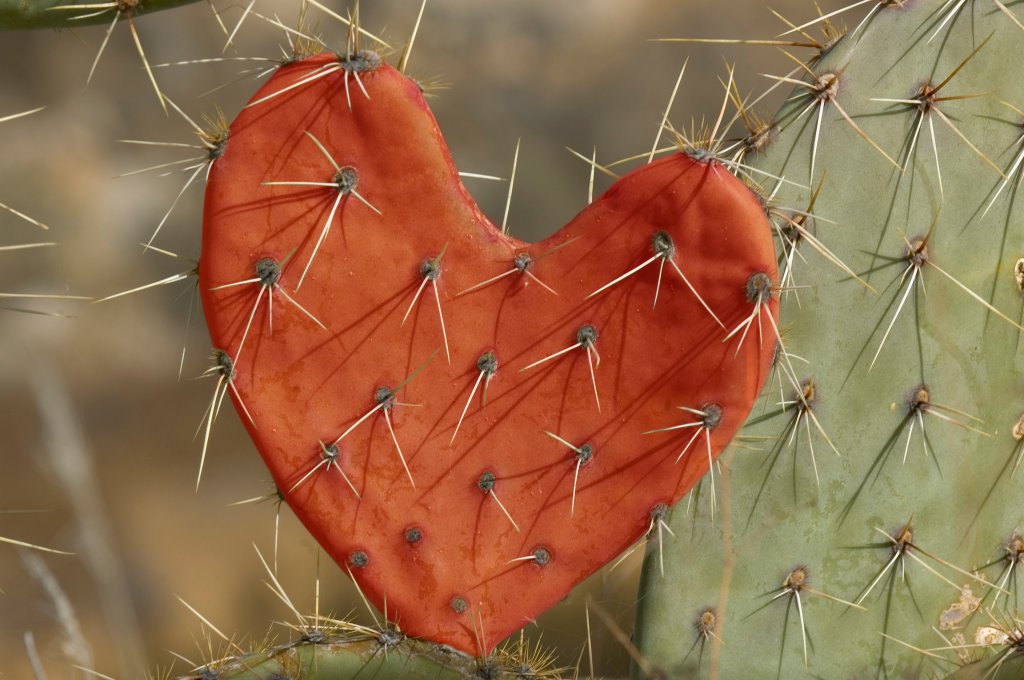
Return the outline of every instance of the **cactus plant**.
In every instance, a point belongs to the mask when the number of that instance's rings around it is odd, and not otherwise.
[[[633,648],[637,677],[1020,677],[1024,658],[1016,570],[1024,561],[1016,478],[1024,434],[1019,378],[1024,266],[1016,192],[1024,169],[1024,86],[1013,75],[1023,31],[1017,9],[998,0],[865,0],[793,29],[812,57],[775,81],[796,88],[783,109],[763,124],[729,80],[726,89],[747,129],[734,140],[720,118],[710,133],[679,134],[668,155],[627,174],[561,231],[540,244],[523,244],[489,224],[467,194],[416,82],[350,37],[347,51],[284,60],[233,123],[201,135],[208,180],[201,264],[160,284],[197,274],[213,343],[214,394],[204,423],[200,475],[212,424],[229,394],[287,503],[386,618],[371,628],[321,617],[300,618],[298,641],[229,654],[188,677],[557,677],[549,659],[520,640],[494,652],[498,644],[615,556],[646,538],[648,550]],[[829,20],[855,7],[867,13],[846,35]],[[753,417],[714,466],[753,406]]]
[[[368,50],[328,53],[281,67],[232,124],[207,181],[200,288],[221,375],[210,415],[229,391],[285,499],[326,551],[354,577],[371,602],[400,621],[403,631],[481,655],[563,597],[570,587],[608,562],[648,531],[655,515],[690,490],[742,422],[768,373],[775,308],[776,274],[768,224],[755,194],[727,172],[678,152],[625,176],[562,231],[537,245],[515,241],[487,222],[463,188],[416,83]]]
[[[785,78],[796,85],[789,103],[760,131],[772,141],[744,156],[747,163],[788,181],[779,185],[770,202],[784,286],[781,314],[785,326],[783,378],[765,395],[743,433],[762,443],[756,450],[731,451],[722,524],[678,508],[670,523],[680,540],[664,545],[667,578],[647,563],[636,626],[641,648],[649,661],[680,677],[942,677],[966,665],[957,677],[1021,677],[1018,569],[1021,559],[1019,478],[1012,477],[1021,455],[1021,290],[1013,269],[1023,253],[1017,190],[1020,182],[1024,87],[1012,62],[1024,42],[1018,15],[997,2],[878,2],[866,20]],[[694,623],[682,644],[677,637],[689,620]]]

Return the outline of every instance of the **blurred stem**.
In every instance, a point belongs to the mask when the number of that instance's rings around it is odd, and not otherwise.
[[[33,370],[33,389],[44,435],[43,448],[49,459],[53,474],[68,497],[75,519],[76,551],[97,584],[108,635],[119,642],[117,649],[121,658],[121,677],[143,677],[147,664],[139,626],[130,589],[131,579],[121,559],[110,527],[90,451],[66,389],[55,369],[43,362],[37,362]]]
[[[0,0],[0,31],[43,28],[70,28],[93,24],[110,24],[115,6],[97,15],[98,10],[93,6],[103,3],[106,0]],[[138,0],[137,5],[131,12],[137,16],[194,2],[197,0]],[[52,9],[58,7],[65,7],[83,5],[94,7],[79,10],[69,9]],[[75,18],[81,15],[95,15],[79,19]],[[131,0],[120,0],[125,4],[130,4]]]

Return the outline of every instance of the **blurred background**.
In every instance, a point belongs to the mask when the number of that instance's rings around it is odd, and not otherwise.
[[[187,601],[220,629],[242,641],[289,634],[272,623],[291,616],[262,583],[268,579],[252,545],[273,558],[276,504],[231,504],[272,492],[268,476],[232,409],[225,409],[214,428],[201,489],[193,490],[202,442],[194,437],[214,385],[195,378],[207,367],[208,340],[197,308],[186,331],[194,279],[102,303],[0,299],[0,536],[71,551],[74,556],[24,552],[0,542],[0,677],[31,678],[25,635],[29,634],[49,678],[89,678],[74,663],[123,680],[172,667],[175,675],[219,652],[219,641],[209,647],[199,620],[177,598]],[[735,63],[741,93],[759,92],[771,83],[761,73],[786,74],[793,66],[776,48],[651,42],[662,37],[771,38],[786,29],[761,0],[429,0],[407,71],[422,81],[441,85],[430,102],[460,170],[508,177],[517,140],[522,140],[509,224],[514,235],[535,240],[557,229],[586,204],[589,166],[566,151],[567,146],[606,162],[649,150],[683,61],[690,60],[670,118],[677,128],[715,119],[723,98],[727,63]],[[0,34],[0,117],[45,105],[39,114],[0,124],[0,201],[51,226],[49,233],[0,210],[0,246],[55,241],[58,247],[0,252],[0,292],[102,297],[190,270],[198,257],[203,186],[186,191],[155,243],[180,257],[143,252],[138,243],[147,240],[188,177],[180,172],[118,176],[185,157],[187,149],[122,144],[120,139],[194,143],[191,129],[178,115],[162,113],[125,24],[114,31],[88,88],[86,78],[107,26]],[[527,631],[558,651],[562,665],[574,666],[586,637],[582,602],[588,592],[629,632],[642,550],[613,570],[600,572]],[[196,120],[222,109],[230,120],[259,85],[247,78],[200,97],[260,63],[223,61],[154,69],[162,90]],[[207,2],[137,19],[134,22],[151,64],[221,56],[225,39]],[[319,550],[285,508],[280,509],[278,577],[299,608],[312,611]],[[417,17],[419,0],[363,0],[362,23],[398,47],[406,42]],[[250,15],[225,57],[279,57],[284,33]],[[370,621],[340,570],[327,560],[320,561],[321,609]],[[628,673],[628,656],[595,621],[595,660],[599,674],[620,678]],[[508,183],[466,180],[485,212],[500,224]],[[256,0],[253,10],[295,26],[298,0]],[[798,24],[818,15],[812,0],[773,0],[771,8]],[[307,16],[339,51],[344,49],[344,27],[313,7]],[[232,28],[246,7],[216,2],[224,22]],[[759,106],[768,114],[782,102],[780,91]],[[828,0],[817,3],[825,14],[847,3]],[[328,6],[344,14],[346,2],[331,0]],[[598,173],[597,191],[608,185]]]

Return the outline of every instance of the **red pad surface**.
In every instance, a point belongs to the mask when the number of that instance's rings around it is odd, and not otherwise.
[[[337,56],[322,55],[280,68],[253,101],[321,72],[325,75],[242,111],[232,125],[225,152],[214,164],[207,185],[200,282],[212,342],[237,360],[233,382],[252,422],[232,395],[241,416],[288,504],[329,554],[352,573],[366,595],[406,632],[480,655],[560,600],[571,588],[645,535],[655,506],[677,502],[708,470],[708,451],[698,415],[679,408],[722,407],[721,420],[710,432],[710,455],[717,456],[741,426],[770,369],[775,334],[765,312],[777,319],[776,300],[767,300],[745,339],[724,337],[755,311],[747,283],[758,272],[778,281],[765,210],[751,191],[721,167],[676,153],[629,173],[549,239],[531,245],[503,235],[485,218],[462,185],[440,132],[416,84],[386,64],[359,75],[369,100],[349,73],[350,112]],[[269,186],[272,181],[332,182],[337,171],[306,131],[320,141],[338,165],[356,169],[358,195],[344,194],[300,289],[295,290],[339,194],[335,186]],[[283,263],[279,280],[267,290],[258,282],[222,287],[256,277],[255,264],[265,257]],[[478,358],[493,351],[498,370],[478,387],[452,444],[452,435],[480,374]],[[577,331],[587,323],[597,329],[598,338],[527,370],[528,365],[577,343]],[[378,387],[398,388],[393,402],[351,427],[375,407]],[[425,284],[421,266],[443,252],[440,277]],[[658,231],[669,235],[675,251],[661,258],[651,244]],[[330,466],[321,448],[345,433]],[[588,461],[544,431],[593,452]],[[646,261],[642,269],[595,296],[590,294]],[[525,273],[515,268],[514,258],[524,252],[534,259]],[[494,487],[484,491],[479,482],[486,472],[494,473]],[[688,423],[694,427],[649,434],[644,432]],[[449,364],[438,309],[439,298],[447,333]],[[462,292],[505,272],[512,272],[476,290]],[[724,329],[700,303],[694,290],[722,322]]]

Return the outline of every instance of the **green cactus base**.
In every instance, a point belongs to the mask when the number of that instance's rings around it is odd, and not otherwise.
[[[213,662],[178,680],[348,680],[365,677],[380,680],[557,680],[562,677],[561,670],[553,667],[550,656],[521,638],[502,647],[487,659],[475,659],[445,646],[405,637],[393,629],[378,630],[337,622],[334,632],[308,631],[294,642],[239,656],[233,656]]]

